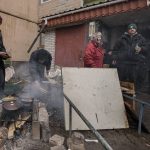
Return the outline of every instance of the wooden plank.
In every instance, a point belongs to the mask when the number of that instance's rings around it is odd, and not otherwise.
[[[121,81],[120,80],[120,84],[122,91],[128,93],[126,94],[130,94],[135,95],[135,88],[134,83]]]
[[[32,139],[36,140],[40,140],[40,123],[37,121],[32,121]]]
[[[74,104],[95,128],[96,129],[111,129],[124,128],[128,128],[128,122],[125,111],[124,103],[121,90],[118,76],[117,71],[116,69],[104,68],[106,69],[100,68],[76,68],[66,67],[62,69],[64,93],[67,95]],[[72,129],[75,130],[88,130],[88,128],[82,120],[76,113],[73,109],[72,116]],[[68,102],[64,99],[65,107],[65,122],[66,130],[70,129],[69,128],[69,106]]]
[[[34,100],[33,102],[33,106],[32,119],[32,139],[36,140],[40,140],[40,122],[38,121],[39,111],[39,102]]]
[[[120,81],[121,89],[123,93],[131,95],[133,98],[135,95],[135,88],[134,83],[130,82],[128,82]],[[130,106],[130,108],[131,106],[134,111],[136,109],[135,105],[135,101],[128,100],[126,101]],[[124,98],[125,100],[128,98]]]
[[[39,103],[39,117],[38,117],[41,127],[42,140],[45,142],[48,142],[50,135],[49,121],[49,117],[46,107],[45,103]]]

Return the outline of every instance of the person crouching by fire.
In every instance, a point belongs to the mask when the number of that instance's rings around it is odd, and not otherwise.
[[[46,67],[46,72],[48,75],[51,65],[52,57],[50,53],[47,50],[43,49],[40,49],[36,50],[33,52],[32,53],[29,60],[29,71],[31,78],[31,79],[34,83],[34,81],[39,81],[39,82],[45,79],[44,72],[45,74],[45,69]]]

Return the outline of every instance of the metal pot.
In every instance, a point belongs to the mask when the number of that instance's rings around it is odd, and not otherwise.
[[[22,103],[24,109],[28,109],[28,110],[32,109],[33,99],[34,98],[27,98],[21,97],[20,99]]]
[[[21,106],[22,105],[16,102],[18,101],[14,100],[12,101],[4,101],[3,103],[3,107],[5,110],[12,111],[18,110]]]

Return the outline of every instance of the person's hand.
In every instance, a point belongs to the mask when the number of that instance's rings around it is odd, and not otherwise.
[[[109,50],[108,55],[112,55],[112,51],[110,51]]]
[[[11,57],[5,52],[0,52],[0,56],[5,59],[6,59]]]
[[[114,65],[116,65],[117,61],[116,63],[116,60],[113,60],[112,63]]]
[[[136,45],[135,47],[135,51],[137,55],[141,50],[142,48],[140,46]]]
[[[46,70],[46,74],[49,75],[50,70]]]

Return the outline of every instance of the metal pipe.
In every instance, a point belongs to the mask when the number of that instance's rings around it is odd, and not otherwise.
[[[72,129],[72,107],[70,103],[69,104],[69,139],[71,139]],[[71,144],[72,143],[68,142],[68,150],[71,150]]]
[[[142,118],[143,119],[144,106],[150,106],[150,103],[145,102],[137,99],[137,98],[134,97],[136,96],[133,97],[123,94],[124,97],[129,98],[129,99],[137,102],[140,103],[140,109],[139,116],[138,129],[138,134],[141,134]]]
[[[8,12],[6,12],[2,10],[0,10],[1,13],[15,17],[32,23],[38,24],[38,22],[33,21],[26,18],[23,18],[19,16],[12,14]]]
[[[136,101],[145,105],[149,106],[150,108],[150,103],[142,101],[134,97],[129,96],[125,94],[123,94],[123,96],[130,99],[131,100]]]
[[[95,129],[92,125],[84,116],[78,109],[71,101],[64,93],[64,96],[68,102],[74,109],[76,111],[80,117],[85,123],[88,127],[93,133],[96,137],[101,144],[102,142],[102,144],[105,148],[107,150],[114,150],[112,148],[107,142],[99,133],[96,129],[95,131]]]
[[[40,35],[44,30],[47,26],[47,18],[44,19],[44,24],[40,31],[36,37],[27,51],[29,53],[37,40]]]
[[[53,19],[58,17],[62,17],[63,16],[72,14],[77,13],[84,11],[93,9],[107,6],[119,3],[129,1],[127,0],[114,0],[116,1],[107,2],[102,4],[86,7],[84,7],[80,9],[80,8],[77,10],[71,10],[68,12],[55,15],[54,15],[47,17],[43,17],[44,20],[45,18],[48,19]]]
[[[27,51],[29,53],[33,47],[38,38],[43,31],[45,29],[47,25],[45,24],[41,29],[37,36],[36,37]]]
[[[140,108],[139,117],[138,130],[138,134],[141,134],[141,127],[143,115],[144,108],[144,104],[140,104]]]
[[[69,137],[71,138],[72,125],[72,108],[70,103],[69,105]]]

